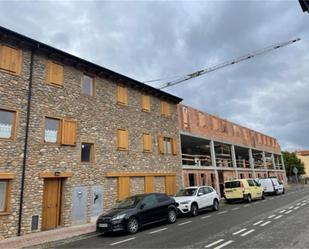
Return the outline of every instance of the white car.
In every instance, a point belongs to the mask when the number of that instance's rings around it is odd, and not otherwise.
[[[212,187],[208,186],[197,186],[193,187],[189,187],[182,189],[176,194],[174,198],[176,202],[177,207],[180,212],[184,214],[190,213],[193,216],[197,216],[199,211],[199,210],[211,207],[214,211],[220,210],[219,209],[219,200],[220,200],[219,196],[215,190]]]
[[[276,178],[266,178],[262,179],[259,179],[257,180],[260,185],[264,188],[264,193],[269,194],[284,194],[285,192],[285,190],[282,182],[278,181],[278,179]]]

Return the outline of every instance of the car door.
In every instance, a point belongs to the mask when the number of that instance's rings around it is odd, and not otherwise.
[[[141,221],[144,224],[153,222],[157,220],[160,214],[160,210],[158,207],[158,202],[156,197],[155,194],[153,194],[145,196],[141,202],[140,207],[140,211],[139,213]]]
[[[254,180],[253,181],[256,187],[256,193],[257,197],[262,197],[264,190],[264,189],[261,185],[261,184]]]
[[[205,197],[206,202],[206,206],[208,207],[213,205],[214,195],[215,197],[215,192],[212,188],[208,187],[204,187]]]
[[[249,179],[247,181],[250,192],[252,199],[254,199],[258,197],[257,194],[258,190],[256,185],[255,185],[253,180]]]
[[[203,186],[202,188],[201,186],[197,192],[197,200],[198,206],[199,208],[203,208],[206,207],[206,196],[204,190]]]

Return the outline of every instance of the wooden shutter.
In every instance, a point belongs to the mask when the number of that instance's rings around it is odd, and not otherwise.
[[[128,103],[127,91],[127,87],[123,86],[117,86],[117,102],[118,104],[127,105]]]
[[[21,71],[22,57],[22,51],[19,49],[3,45],[0,45],[0,68],[13,73],[20,75]]]
[[[120,176],[122,177],[118,177],[118,199],[121,200],[125,198],[130,196],[130,177],[126,176],[127,177]]]
[[[144,152],[151,152],[152,148],[152,144],[151,135],[147,133],[144,133],[143,136],[143,148]]]
[[[170,116],[170,108],[169,103],[165,101],[161,101],[161,115],[166,116],[166,117]]]
[[[164,154],[164,141],[162,140],[164,140],[163,136],[158,136],[158,150],[160,154]]]
[[[152,176],[146,176],[145,179],[145,193],[150,193],[154,192],[154,177]]]
[[[123,150],[128,150],[128,131],[123,129],[118,129],[117,137],[118,149]]]
[[[62,136],[61,143],[64,145],[76,145],[76,135],[77,123],[76,121],[66,120],[62,120]]]
[[[176,191],[176,185],[175,176],[165,176],[165,191],[167,195],[172,196],[170,195],[175,195]]]
[[[63,85],[64,79],[64,70],[63,65],[50,61],[48,61],[47,79],[49,83],[52,83],[58,85]]]
[[[172,153],[173,155],[177,155],[177,150],[178,152],[177,147],[178,147],[177,144],[177,140],[174,138],[171,139],[172,147]]]
[[[146,95],[142,95],[142,110],[146,112],[149,112],[150,110],[150,96]]]

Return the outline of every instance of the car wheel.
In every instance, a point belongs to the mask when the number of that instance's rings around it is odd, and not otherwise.
[[[177,214],[175,210],[174,209],[170,209],[168,213],[168,222],[171,223],[175,223],[177,218]]]
[[[213,208],[212,206],[213,211],[218,211],[219,209],[219,203],[217,199],[216,198],[213,202]]]
[[[196,216],[198,215],[198,207],[194,202],[191,206],[191,215],[195,217]]]
[[[133,234],[137,232],[139,228],[139,224],[137,219],[133,217],[128,220],[126,229],[129,234]]]
[[[246,198],[246,201],[249,203],[253,202],[252,201],[252,199],[250,194],[248,194]]]

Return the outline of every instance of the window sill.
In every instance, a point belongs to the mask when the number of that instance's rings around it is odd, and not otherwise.
[[[0,68],[0,72],[1,72],[11,75],[20,77],[22,75],[19,73],[15,73],[4,69]]]
[[[152,152],[153,151],[148,151],[144,150],[143,153],[151,154]]]
[[[0,141],[3,141],[1,140],[6,141],[13,141],[16,139],[14,138],[4,138],[0,137]]]
[[[144,109],[140,110],[145,113],[150,113],[150,110]]]
[[[127,103],[117,102],[117,105],[124,107],[128,107],[128,104]]]
[[[64,85],[63,84],[59,84],[50,82],[46,82],[47,85],[59,88],[64,88]]]

